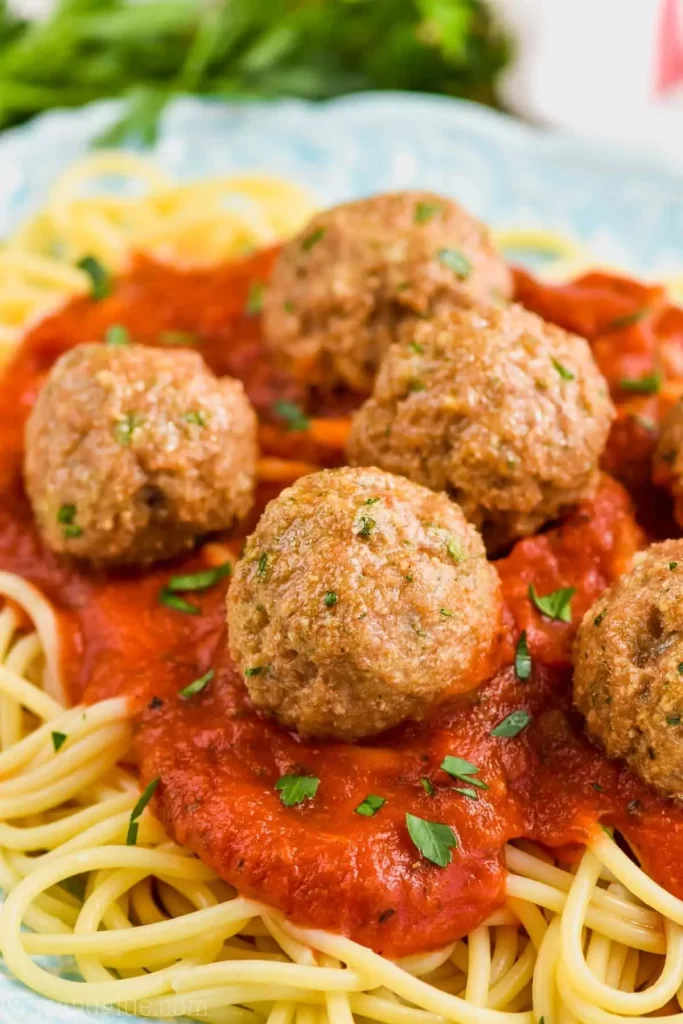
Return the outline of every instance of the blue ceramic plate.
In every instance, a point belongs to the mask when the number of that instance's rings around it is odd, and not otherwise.
[[[282,175],[310,188],[324,204],[381,191],[413,187],[428,188],[454,196],[479,217],[499,227],[523,225],[556,229],[587,242],[599,258],[648,275],[683,265],[683,174],[632,156],[564,136],[541,133],[484,108],[443,98],[388,93],[360,95],[319,105],[290,101],[236,105],[182,98],[167,109],[154,155],[164,169],[182,179],[240,170],[258,170]],[[78,111],[54,111],[0,137],[0,237],[42,204],[47,188],[64,168],[87,150],[90,141],[118,117],[120,106],[106,101]],[[80,1010],[44,1001],[4,975],[0,963],[0,1021],[16,1024],[82,1024],[87,1020],[122,1019],[118,1013]],[[63,975],[74,971],[74,963],[60,965]]]

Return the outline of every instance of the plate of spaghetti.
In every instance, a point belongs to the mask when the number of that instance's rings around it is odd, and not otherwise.
[[[466,105],[414,97],[364,97],[313,108],[290,103],[233,107],[183,100],[169,108],[155,152],[88,150],[88,144],[116,114],[111,104],[49,116],[0,140],[0,222],[0,635],[0,998],[16,1022],[132,1017],[228,1024],[610,1024],[653,1018],[683,1022],[683,352],[681,180],[673,173],[534,133]]]

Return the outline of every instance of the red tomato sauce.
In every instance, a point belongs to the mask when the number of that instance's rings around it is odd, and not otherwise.
[[[428,950],[467,933],[503,902],[505,889],[504,842],[523,836],[557,849],[586,841],[600,820],[623,833],[655,880],[683,898],[683,809],[656,796],[619,762],[609,761],[584,738],[581,719],[571,708],[571,642],[583,614],[652,535],[675,535],[668,498],[649,484],[649,461],[661,417],[683,387],[683,312],[666,304],[663,290],[596,273],[563,287],[541,285],[523,271],[517,274],[518,296],[529,308],[589,338],[620,409],[604,465],[631,490],[606,475],[595,499],[582,503],[564,522],[520,543],[498,564],[506,602],[501,671],[488,684],[440,710],[431,723],[406,725],[368,743],[305,742],[251,709],[244,686],[227,656],[224,620],[225,580],[203,593],[185,595],[200,609],[195,616],[162,606],[159,592],[173,574],[203,565],[201,554],[141,572],[98,573],[47,552],[37,536],[21,483],[23,424],[47,372],[60,353],[80,342],[103,337],[107,325],[124,324],[135,341],[151,344],[195,343],[215,372],[240,376],[264,424],[265,451],[324,464],[335,460],[300,433],[287,433],[273,408],[280,398],[303,403],[299,387],[274,372],[262,348],[258,318],[244,313],[251,284],[267,280],[274,254],[264,252],[243,264],[187,273],[139,260],[104,301],[76,300],[32,330],[0,379],[0,569],[19,573],[39,586],[54,604],[62,632],[64,673],[72,700],[93,701],[116,694],[130,694],[137,720],[135,748],[143,784],[160,777],[153,808],[176,840],[196,852],[241,892],[282,909],[298,922],[343,933],[392,957]],[[406,830],[405,813],[450,825],[458,839],[451,864],[442,869],[420,857]],[[528,598],[530,583],[541,596],[561,587],[574,587],[571,623],[544,619]],[[287,808],[273,787],[284,774],[309,774],[321,779],[315,799]],[[464,758],[479,767],[477,800],[455,790],[466,787],[439,768],[447,753]],[[524,629],[534,666],[530,680],[519,681],[514,670],[515,646]],[[530,724],[514,737],[491,736],[491,730],[513,711],[527,711]],[[640,394],[622,383],[656,374],[665,382],[656,392]],[[212,667],[215,676],[203,691],[186,700],[177,692]],[[353,404],[345,397],[310,407],[316,415],[341,415]],[[361,817],[354,810],[369,793],[387,800],[375,817]],[[257,508],[275,491],[261,488]]]

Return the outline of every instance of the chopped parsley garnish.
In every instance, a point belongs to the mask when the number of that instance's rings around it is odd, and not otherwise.
[[[145,422],[144,417],[140,417],[138,413],[133,412],[131,413],[126,413],[122,419],[117,422],[114,428],[114,436],[118,443],[126,447],[131,444],[135,431]]]
[[[116,324],[108,327],[105,333],[105,345],[112,347],[123,347],[129,345],[131,341],[130,335],[126,327],[120,324]]]
[[[435,787],[432,782],[428,777],[424,776],[420,778],[420,783],[422,787],[428,796],[432,797],[435,795],[436,791]]]
[[[409,343],[409,348],[416,354],[420,355],[424,354],[424,346],[414,340]]]
[[[254,666],[252,667],[247,667],[244,672],[245,677],[249,678],[258,676],[264,673],[266,667],[262,666]]]
[[[187,601],[183,598],[169,590],[166,586],[160,591],[159,600],[161,604],[171,609],[181,612],[194,615],[200,614],[201,609],[197,606]]]
[[[451,537],[446,541],[446,548],[447,552],[452,559],[457,562],[463,561],[464,553],[460,543]]]
[[[255,281],[250,284],[247,300],[245,307],[245,311],[248,316],[254,316],[258,314],[262,311],[265,286],[263,282]]]
[[[86,255],[77,262],[77,267],[85,272],[90,277],[90,292],[91,298],[98,301],[106,297],[111,293],[113,284],[111,275],[107,269],[93,255]]]
[[[428,222],[434,217],[442,212],[443,208],[440,204],[421,201],[416,204],[414,214],[414,222],[418,224],[423,224]]]
[[[532,583],[528,589],[529,596],[534,606],[549,619],[562,621],[568,623],[572,622],[571,600],[577,590],[572,587],[560,588],[546,595],[538,595]]]
[[[202,410],[192,410],[184,414],[183,419],[188,423],[202,427],[206,426],[208,420],[207,413]]]
[[[444,617],[448,617],[449,618],[454,616],[454,612],[452,610],[444,608],[440,608],[440,615]]]
[[[678,563],[674,561],[673,562],[669,562],[668,567],[670,571],[676,570]]]
[[[360,515],[356,525],[356,535],[364,539],[369,539],[376,525],[376,521],[372,517],[365,515]]]
[[[55,752],[59,751],[59,750],[67,739],[67,735],[61,732],[57,731],[53,731],[51,735],[53,746]]]
[[[258,562],[256,573],[257,577],[261,579],[265,577],[267,571],[268,563],[268,554],[265,552],[260,555]]]
[[[158,777],[150,782],[143,792],[140,798],[131,813],[126,841],[126,845],[136,845],[138,833],[138,820],[147,806],[160,782],[160,778]]]
[[[323,238],[326,233],[326,228],[322,227],[318,227],[307,236],[303,240],[301,244],[302,249],[307,252],[314,248]]]
[[[276,414],[287,423],[287,430],[296,431],[305,431],[309,429],[310,421],[297,404],[286,400],[279,400],[274,403],[273,408]]]
[[[526,681],[530,678],[532,669],[532,660],[528,649],[526,629],[520,635],[516,648],[515,657],[515,672],[516,678],[520,681]]]
[[[404,576],[404,580],[409,583],[411,583],[415,580],[413,574],[409,573]]]
[[[279,791],[282,804],[287,807],[297,805],[308,799],[313,799],[317,792],[321,780],[312,776],[286,775],[281,777],[275,785],[275,789]]]
[[[593,623],[595,627],[599,627],[603,621],[607,612],[603,610],[603,611],[596,616]]]
[[[453,778],[459,781],[464,782],[471,786],[481,789],[488,789],[488,785],[480,779],[474,778],[480,771],[479,767],[462,758],[450,755],[447,755],[441,764],[441,769]]]
[[[421,380],[416,378],[410,381],[409,386],[409,391],[416,393],[424,391],[426,387],[425,383]]]
[[[508,715],[495,727],[491,730],[490,735],[494,737],[509,738],[514,738],[526,728],[532,719],[532,715],[524,710],[516,710]]]
[[[195,334],[189,331],[173,330],[162,331],[159,335],[159,341],[164,345],[184,347],[188,347],[196,345],[200,343],[200,338]]]
[[[66,538],[76,538],[82,536],[83,532],[82,528],[74,522],[77,512],[77,508],[75,504],[62,504],[57,513],[57,522],[63,525],[63,533]]]
[[[196,679],[187,686],[179,690],[179,695],[184,698],[188,699],[204,690],[214,677],[214,670],[210,669],[203,675]]]
[[[623,315],[615,318],[608,323],[606,330],[619,330],[633,325],[639,322],[647,316],[651,310],[646,306],[629,314]]]
[[[552,363],[559,375],[563,380],[570,381],[575,379],[575,374],[556,359],[552,358]]]
[[[363,503],[366,506],[371,506],[378,503],[380,500],[380,498],[375,496],[376,497],[371,497],[365,500]]]
[[[683,674],[683,662],[682,662],[678,664],[677,669],[679,674]]]
[[[197,591],[203,591],[213,586],[222,579],[231,575],[232,567],[230,562],[226,562],[217,567],[195,573],[179,575],[171,577],[167,584],[165,589],[172,592]]]
[[[676,726],[680,725],[681,721],[681,715],[672,715],[670,716],[666,716],[667,725],[672,726]]]
[[[386,802],[386,798],[372,794],[368,794],[365,798],[355,809],[355,813],[367,817],[372,817],[377,813]]]
[[[622,378],[619,382],[619,387],[623,390],[631,393],[647,395],[657,394],[660,390],[663,382],[662,376],[658,371],[639,378]]]
[[[335,606],[338,602],[338,596],[336,592],[332,591],[328,591],[325,595],[323,600],[326,607],[330,608]]]
[[[438,251],[437,256],[440,262],[454,272],[456,276],[463,280],[469,277],[472,270],[472,264],[461,250],[452,248],[443,248]]]
[[[413,843],[423,857],[439,867],[446,867],[452,860],[452,849],[458,846],[457,837],[451,828],[446,824],[429,821],[408,813],[406,813],[406,824],[409,835]]]

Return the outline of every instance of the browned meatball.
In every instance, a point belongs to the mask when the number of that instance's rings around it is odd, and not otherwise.
[[[585,717],[588,731],[610,757],[624,758],[633,772],[664,794],[683,798],[683,539],[655,544],[636,558],[634,568],[619,579],[584,616],[575,644],[574,701]]]
[[[51,549],[98,562],[129,564],[169,557],[191,547],[199,535],[230,527],[251,508],[256,464],[256,417],[239,381],[215,378],[197,353],[182,350],[166,351],[136,345],[116,346],[89,344],[76,347],[56,362],[27,422],[24,471],[26,486],[41,534]]]
[[[439,491],[444,490],[460,504],[466,517],[482,530],[487,549],[496,552],[518,537],[530,534],[593,490],[598,478],[598,464],[614,414],[606,385],[584,340],[547,323],[520,306],[456,309],[427,320],[405,322],[381,366],[372,395],[356,414],[346,452],[352,465],[375,465]]]
[[[508,299],[512,293],[512,277],[502,257],[496,252],[486,227],[450,200],[428,192],[405,192],[375,197],[339,206],[317,215],[300,234],[281,250],[264,303],[264,329],[270,349],[285,370],[311,383],[328,387],[342,384],[361,393],[369,393],[379,361],[395,336],[397,326],[406,314],[427,315],[440,304]]]
[[[670,410],[664,421],[654,454],[654,482],[668,488],[674,499],[675,515],[679,525],[683,526],[683,399],[680,399]]]
[[[310,735],[351,739],[376,734],[406,719],[423,717],[436,703],[453,694],[472,689],[490,674],[500,632],[501,602],[498,574],[487,562],[480,536],[448,498],[376,469],[346,468],[305,476],[269,504],[238,565],[227,600],[231,655],[244,675],[253,704],[275,714],[284,725]]]

